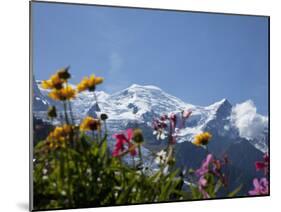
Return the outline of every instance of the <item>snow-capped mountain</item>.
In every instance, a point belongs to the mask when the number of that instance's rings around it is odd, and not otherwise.
[[[96,98],[102,102],[104,100],[109,96],[108,94],[102,91],[96,91],[95,93],[87,91],[83,91],[85,92],[80,93],[76,96],[75,100],[71,100],[73,113],[75,119],[79,120],[85,116],[89,110],[96,102]],[[61,103],[53,100],[49,98],[48,94],[50,91],[42,88],[41,85],[41,80],[37,80],[33,82],[33,91],[35,99],[34,100],[33,107],[33,111],[35,111],[37,117],[38,116],[44,119],[44,115],[46,118],[46,112],[48,108],[48,106],[52,105],[56,106],[58,112],[62,111],[63,107]],[[41,107],[42,104],[46,105],[44,106],[46,107]],[[70,84],[70,86],[75,87],[75,86]]]
[[[135,84],[127,88],[111,95],[102,91],[90,92],[83,92],[78,94],[76,99],[72,101],[72,107],[76,121],[78,122],[85,116],[90,115],[95,117],[102,113],[106,113],[108,116],[107,125],[109,134],[120,132],[128,128],[133,128],[137,127],[142,129],[145,141],[142,150],[143,156],[146,162],[152,167],[155,165],[152,161],[154,153],[166,146],[166,142],[157,140],[153,134],[152,121],[162,115],[174,113],[178,118],[182,111],[192,111],[191,115],[186,121],[181,129],[177,131],[177,142],[175,149],[176,165],[179,167],[198,168],[205,157],[207,153],[205,149],[195,147],[191,142],[195,135],[203,131],[209,131],[213,136],[211,141],[208,145],[208,151],[219,157],[224,155],[228,155],[230,160],[229,179],[231,183],[228,188],[231,190],[243,184],[241,193],[247,193],[252,184],[252,179],[259,176],[255,169],[255,161],[262,160],[263,153],[268,151],[268,121],[267,117],[257,114],[253,102],[250,101],[233,106],[227,99],[223,99],[208,106],[199,106],[186,103],[155,86],[143,86]],[[40,80],[33,84],[34,99],[33,106],[35,117],[42,119],[47,119],[46,111],[49,105],[56,105],[58,112],[62,110],[61,104],[50,99],[47,91],[40,88]],[[109,148],[112,149],[115,142],[110,135],[108,141]],[[125,160],[129,161],[130,157]]]
[[[37,112],[42,111],[46,111],[48,109],[49,105],[49,103],[47,99],[42,93],[39,88],[33,76],[33,93],[32,91],[33,97],[33,111]]]
[[[152,120],[164,114],[174,113],[179,115],[182,110],[187,110],[192,111],[192,114],[185,124],[184,128],[178,131],[177,138],[177,142],[179,143],[187,141],[192,141],[195,135],[203,131],[210,131],[215,136],[223,137],[227,141],[239,142],[242,138],[240,137],[238,128],[231,122],[232,106],[227,99],[223,99],[209,106],[203,107],[186,103],[175,97],[166,93],[158,87],[152,86],[143,86],[134,84],[128,88],[116,93],[106,96],[106,99],[99,100],[98,109],[102,112],[109,114],[109,124],[113,130],[121,130],[131,126],[138,126],[143,128],[147,135],[151,135],[152,131],[151,124]],[[249,140],[254,146],[263,152],[267,151],[267,140],[265,139],[260,140],[260,136],[256,139]],[[96,104],[88,112],[89,115],[95,115],[96,108]],[[150,143],[158,143],[154,138],[154,142],[151,136],[149,136]]]
[[[192,141],[195,135],[203,131],[210,131],[215,137],[219,137],[228,142],[240,142],[242,138],[239,133],[239,129],[235,125],[232,120],[232,114],[233,107],[227,99],[223,99],[206,107],[193,105],[185,102],[167,93],[155,86],[143,86],[134,84],[129,87],[116,93],[110,95],[102,91],[90,92],[86,91],[78,94],[76,99],[72,101],[72,106],[75,117],[78,120],[88,115],[97,116],[97,112],[103,112],[109,115],[108,123],[109,127],[112,132],[121,131],[129,127],[137,126],[143,128],[151,146],[160,142],[153,139],[151,126],[153,119],[165,114],[175,113],[179,115],[182,110],[187,110],[192,111],[192,114],[186,122],[184,127],[177,134],[177,143]],[[55,105],[61,110],[61,105],[48,97],[48,91],[41,88],[39,80],[34,85],[34,95],[36,100],[34,104],[35,111],[45,111],[47,107],[41,107],[41,105]],[[262,132],[258,134],[257,138],[246,139],[259,150],[263,152],[267,151],[267,138],[268,131],[266,126]]]

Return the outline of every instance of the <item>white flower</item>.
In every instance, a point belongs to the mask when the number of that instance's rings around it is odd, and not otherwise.
[[[144,163],[142,167],[142,171],[145,175],[149,176],[153,174],[153,172],[151,168],[151,165],[146,163],[145,164]]]
[[[66,191],[62,190],[61,193],[62,196],[66,196]]]
[[[155,158],[155,162],[158,164],[162,164],[165,163],[165,162],[167,158],[167,152],[163,150],[162,150],[156,154],[158,156]]]
[[[42,171],[44,176],[45,175],[47,174],[47,169],[44,168]]]
[[[166,177],[169,173],[169,166],[167,165],[163,170],[163,173]]]
[[[156,135],[156,139],[158,140],[162,139],[160,140],[164,140],[167,136],[167,132],[164,130],[155,130],[154,132],[153,130],[153,135]]]
[[[86,168],[86,172],[89,176],[92,172],[92,171],[89,167],[87,170]]]
[[[44,175],[42,178],[42,180],[48,180],[48,176]]]

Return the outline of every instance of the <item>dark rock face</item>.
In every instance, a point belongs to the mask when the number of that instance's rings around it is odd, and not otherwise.
[[[232,191],[236,188],[242,185],[239,195],[247,195],[249,190],[253,188],[252,181],[255,177],[262,177],[263,173],[256,171],[255,166],[255,162],[263,159],[263,153],[258,150],[252,146],[249,142],[245,140],[241,140],[240,142],[234,142],[225,147],[224,152],[220,147],[220,154],[214,154],[217,158],[222,160],[224,156],[228,156],[229,163],[225,166],[223,171],[227,176],[228,186],[222,190],[219,195],[224,196]],[[176,145],[176,156],[177,166],[182,168],[183,167],[195,169],[199,168],[206,157],[207,153],[203,148],[199,148],[188,142],[184,142]],[[215,143],[223,142],[213,140],[214,146],[220,146]],[[213,153],[211,150],[209,153]]]
[[[128,108],[132,109],[133,114],[136,114],[138,111],[139,110],[138,107],[131,103],[129,105],[128,103]]]
[[[50,132],[54,127],[49,123],[44,121],[44,120],[37,118],[33,116],[33,146],[36,146],[37,143],[45,139],[47,139],[46,138]]]
[[[90,109],[87,114],[95,118],[98,118],[98,114],[96,113],[101,112],[99,105],[96,103],[94,103],[94,104]]]

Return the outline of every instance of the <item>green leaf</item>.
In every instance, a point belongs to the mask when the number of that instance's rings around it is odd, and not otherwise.
[[[227,195],[229,197],[233,197],[240,191],[243,186],[242,184],[239,186],[234,190]]]
[[[104,157],[107,150],[107,143],[105,142],[103,142],[101,146],[100,154],[102,158],[103,157]]]

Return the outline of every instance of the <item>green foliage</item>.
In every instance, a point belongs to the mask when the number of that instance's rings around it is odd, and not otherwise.
[[[66,208],[73,207],[84,207],[108,205],[166,201],[178,200],[183,198],[185,194],[181,189],[182,178],[177,177],[178,169],[165,175],[161,169],[150,176],[146,175],[139,169],[126,165],[118,158],[112,158],[107,146],[106,137],[100,143],[95,140],[91,140],[88,136],[82,134],[73,146],[68,146],[65,148],[58,148],[54,150],[49,150],[45,141],[39,142],[35,149],[34,176],[34,200],[36,209]]]
[[[175,167],[174,146],[176,142],[173,134],[176,124],[176,116],[172,115],[169,119],[165,115],[162,121],[169,121],[169,127],[167,147],[155,155],[159,165],[159,170],[154,170],[149,174],[145,172],[141,150],[144,139],[141,129],[127,129],[126,135],[120,134],[116,141],[113,157],[107,146],[107,133],[106,124],[107,114],[101,114],[101,118],[86,117],[79,125],[75,125],[70,100],[76,97],[76,93],[87,90],[94,92],[97,85],[103,83],[103,78],[92,75],[79,83],[76,90],[68,85],[68,80],[71,76],[68,67],[60,70],[48,80],[42,82],[42,88],[51,89],[49,96],[55,100],[62,102],[64,109],[64,120],[59,121],[64,124],[56,126],[48,126],[48,131],[52,130],[48,135],[42,134],[44,140],[35,144],[33,165],[34,193],[34,210],[47,209],[70,208],[145,203],[208,198],[215,198],[220,188],[225,185],[225,176],[221,169],[222,163],[218,160],[205,161],[200,168],[203,172],[200,176],[190,169],[187,174]],[[205,132],[197,136],[195,144],[201,146],[206,146],[211,138],[210,134]],[[137,166],[133,157],[133,165],[125,164],[122,158],[127,155],[134,157],[138,153],[139,160]],[[52,119],[57,118],[56,107],[49,108],[48,116]],[[155,125],[159,128],[157,134],[161,133],[167,125],[159,121]],[[228,195],[233,198],[241,188],[240,186]],[[184,180],[188,179],[188,186],[184,186]],[[88,137],[84,132],[93,135]],[[192,113],[189,112],[185,119]]]

